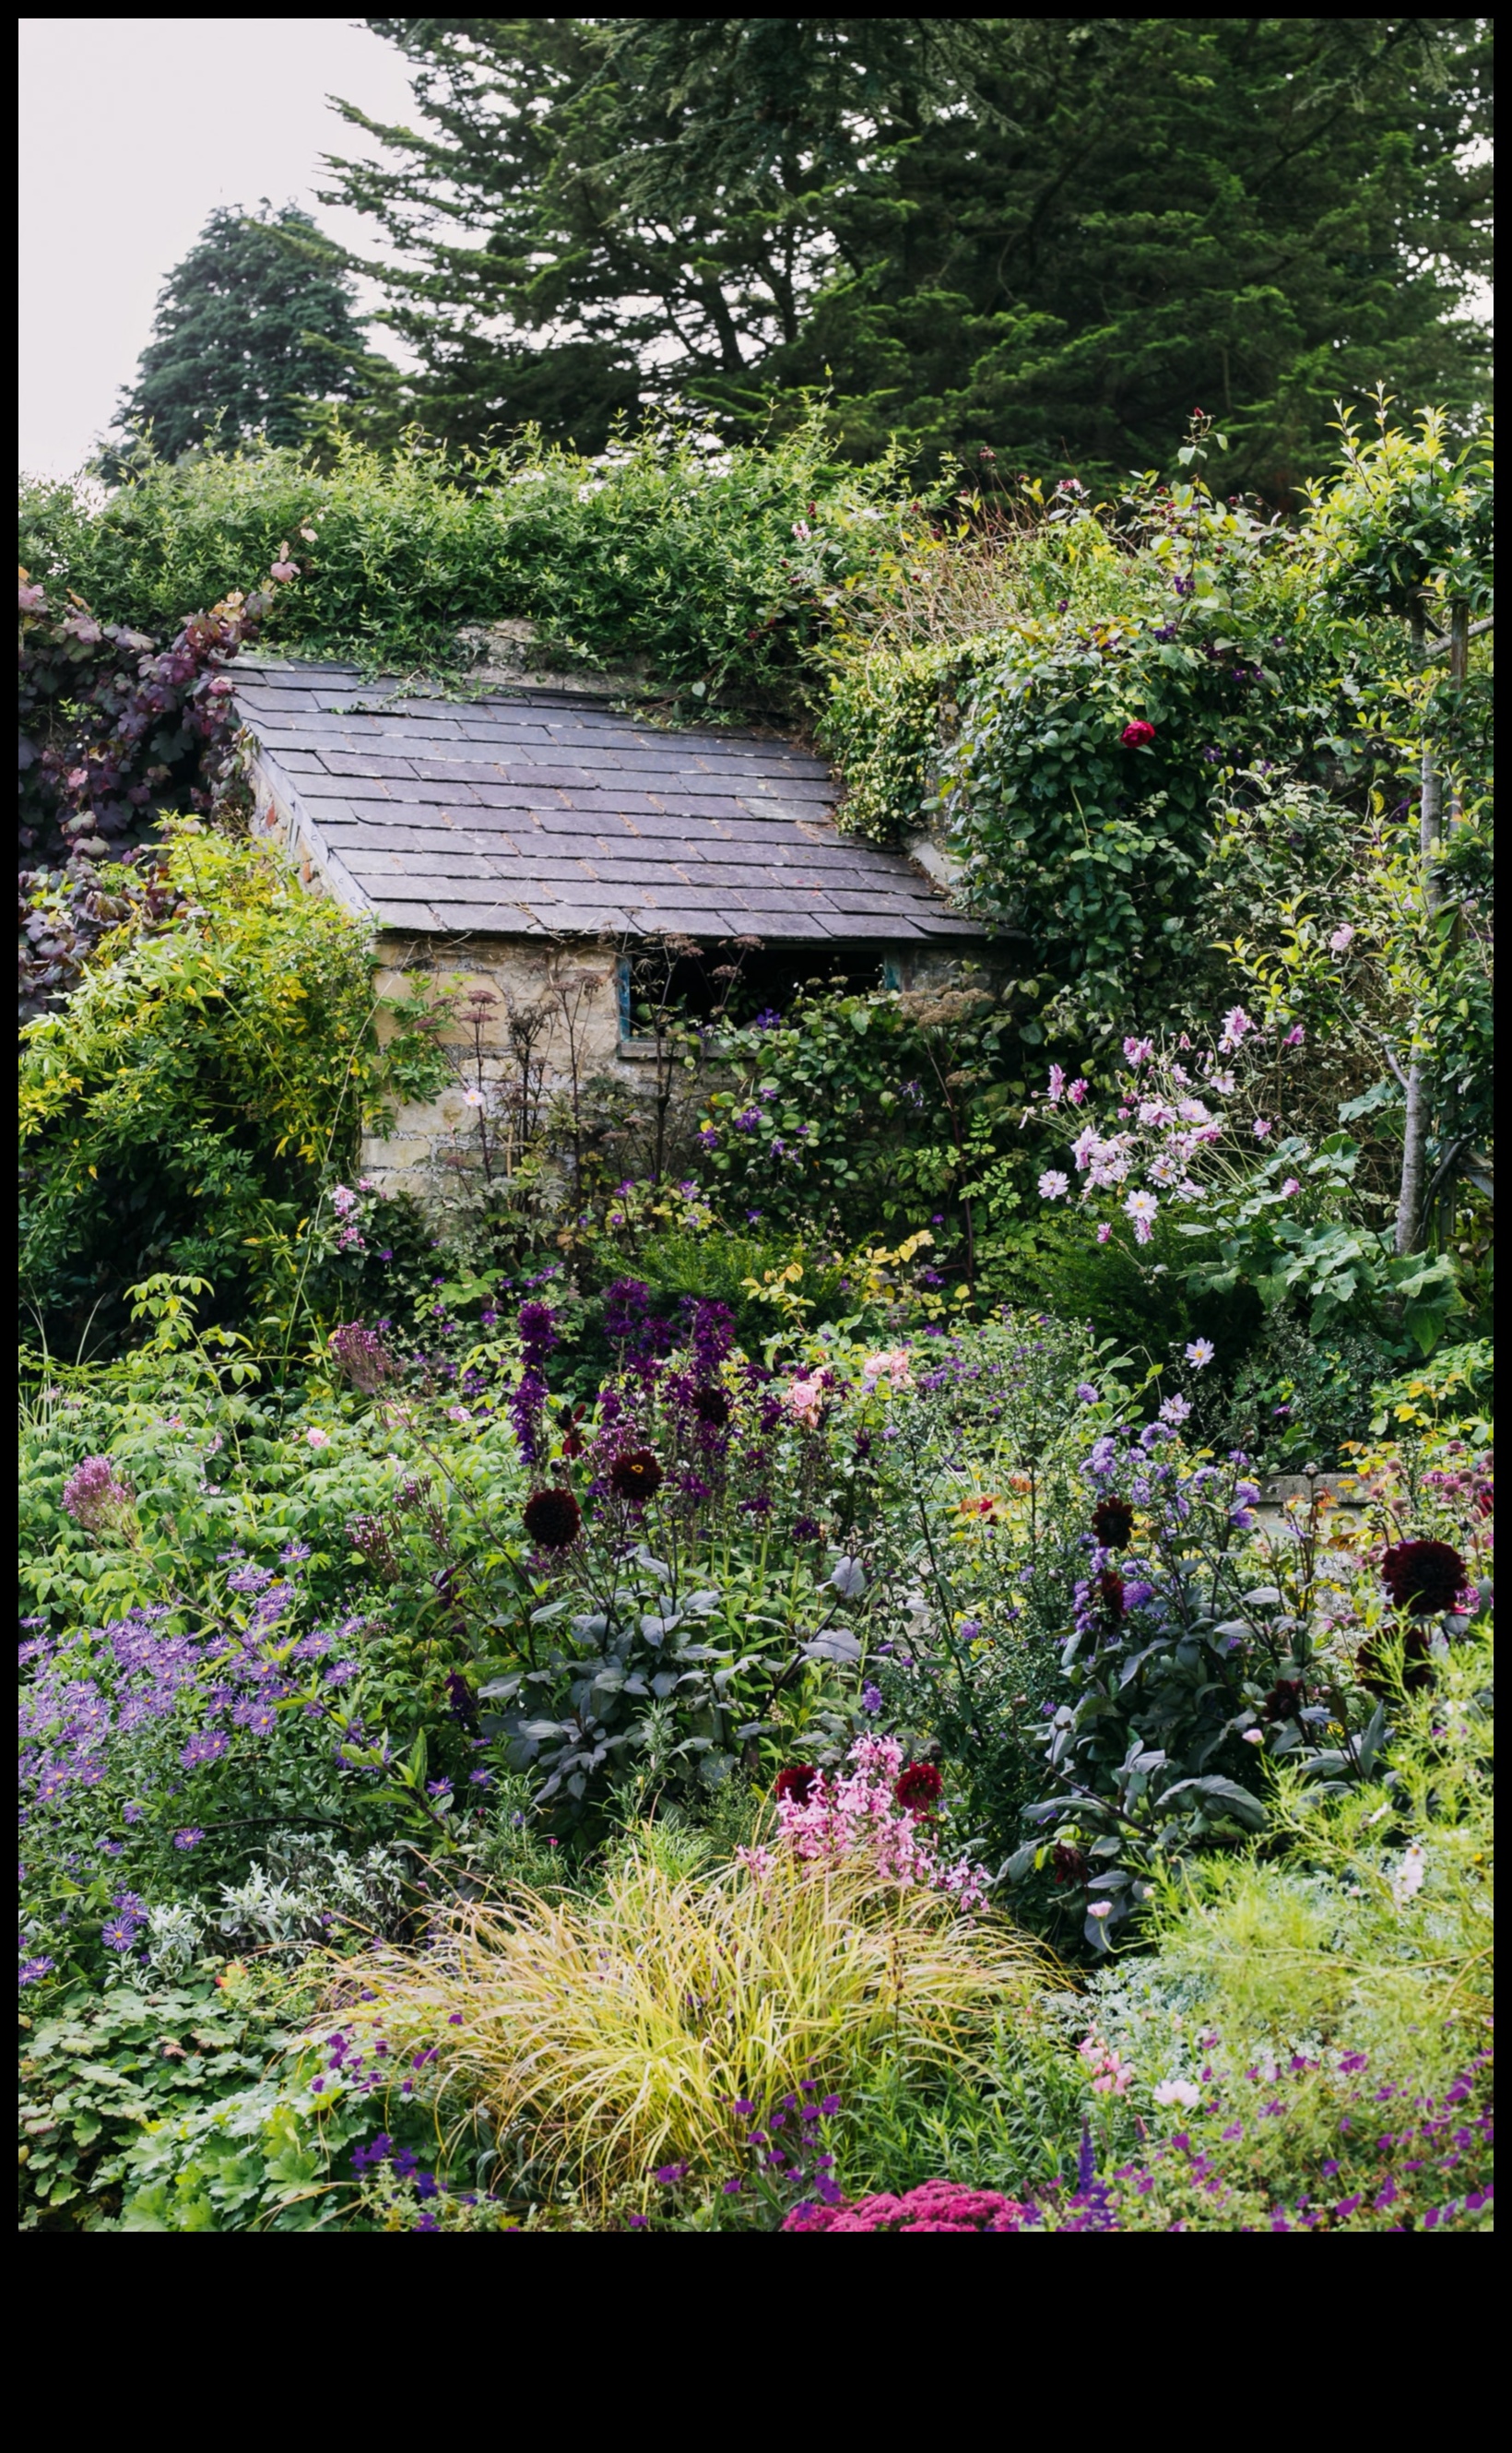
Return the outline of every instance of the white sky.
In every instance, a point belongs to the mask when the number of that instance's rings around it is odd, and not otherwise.
[[[161,286],[216,206],[299,202],[338,240],[372,250],[372,231],[363,218],[316,206],[322,152],[364,150],[326,100],[334,92],[383,120],[411,119],[409,79],[398,50],[352,21],[337,19],[46,19],[20,20],[20,467],[43,474],[73,473],[111,419],[118,389],[132,378]]]

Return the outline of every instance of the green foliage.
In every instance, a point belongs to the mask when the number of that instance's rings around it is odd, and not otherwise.
[[[126,440],[107,447],[103,467],[114,478],[128,471],[148,437],[152,450],[170,462],[210,439],[227,449],[263,435],[275,446],[301,440],[314,402],[352,398],[365,350],[353,309],[353,288],[308,214],[291,205],[273,212],[265,198],[261,211],[249,216],[235,207],[212,210],[194,247],[169,275],[158,301],[152,336],[143,351],[135,383],[121,395],[114,424]]]
[[[1487,262],[1490,167],[1468,143],[1489,126],[1490,40],[1479,24],[1304,19],[1012,19],[375,21],[413,64],[414,127],[379,129],[347,107],[382,152],[337,166],[333,193],[382,232],[386,319],[420,359],[422,371],[374,403],[380,431],[408,412],[454,442],[490,442],[528,418],[591,448],[639,397],[696,396],[747,427],[789,409],[803,386],[831,385],[846,448],[864,457],[900,431],[933,458],[994,448],[1016,465],[1070,466],[1099,484],[1161,459],[1194,399],[1221,409],[1234,444],[1224,489],[1260,482],[1283,493],[1317,464],[1332,398],[1387,367],[1399,388],[1479,400],[1485,343],[1463,311],[1467,284]]]
[[[228,1310],[263,1306],[288,1317],[303,1272],[299,1246],[329,1172],[353,1149],[362,1114],[381,1103],[388,1076],[376,1047],[368,933],[329,901],[309,895],[270,852],[189,826],[172,830],[165,869],[167,918],[144,909],[106,941],[65,1012],[31,1024],[25,1037],[22,1072],[23,1291],[39,1315],[75,1341],[94,1306],[117,1316],[125,1286],[156,1268],[207,1276]]]
[[[99,1991],[83,1986],[54,1991],[40,2014],[21,2020],[21,2228],[92,2230],[106,2226],[118,2210],[132,2146],[148,2124],[177,2120],[259,2078],[268,2055],[285,2044],[303,2006],[297,1988],[248,1979],[227,1991],[204,1976],[176,1985],[155,1984],[146,1971]]]
[[[300,584],[282,596],[268,639],[293,650],[349,653],[404,669],[420,662],[456,669],[461,626],[530,620],[557,660],[617,668],[639,662],[651,684],[693,713],[727,697],[747,705],[790,703],[813,621],[793,568],[794,527],[822,506],[859,514],[891,503],[897,479],[887,459],[863,473],[836,467],[818,416],[769,446],[725,449],[707,428],[686,421],[660,426],[590,460],[529,434],[498,454],[450,457],[416,439],[389,456],[338,435],[327,455],[262,447],[174,464],[147,460],[101,505],[70,485],[30,484],[21,499],[22,559],[39,575],[142,626],[176,618],[184,605],[209,602],[288,542],[297,555]],[[876,550],[875,524],[859,516],[843,524],[849,566]]]

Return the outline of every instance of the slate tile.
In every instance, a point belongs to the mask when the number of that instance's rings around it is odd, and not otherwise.
[[[836,913],[826,922],[826,934],[841,940],[896,940],[907,942],[923,942],[927,934],[914,920],[906,918],[883,918],[872,915],[844,915]]]

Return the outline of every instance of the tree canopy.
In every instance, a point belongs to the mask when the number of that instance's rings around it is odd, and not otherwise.
[[[1232,447],[1231,481],[1282,494],[1318,468],[1340,392],[1377,380],[1466,409],[1486,397],[1486,335],[1465,305],[1489,258],[1490,38],[1484,21],[1352,18],[606,19],[371,20],[413,63],[418,126],[384,127],[346,105],[347,118],[383,140],[379,161],[334,161],[330,198],[369,215],[385,238],[386,319],[421,363],[384,398],[455,443],[493,441],[528,419],[589,450],[644,399],[683,395],[756,425],[807,386],[830,389],[846,449],[866,457],[895,431],[933,457],[986,451],[1101,477],[1162,463],[1195,402],[1220,413]]]
[[[115,425],[126,435],[149,428],[156,452],[169,460],[213,434],[229,446],[263,431],[273,444],[296,442],[304,432],[309,401],[353,398],[365,344],[353,311],[353,283],[307,213],[290,204],[274,212],[265,198],[259,214],[249,216],[237,207],[212,211],[196,244],[169,275],[158,301],[153,336],[142,353],[135,384],[121,395]]]

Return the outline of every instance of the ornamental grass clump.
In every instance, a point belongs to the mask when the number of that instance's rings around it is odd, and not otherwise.
[[[1042,1947],[993,1917],[962,1914],[924,1887],[880,1889],[869,1862],[806,1865],[784,1850],[758,1867],[739,1863],[715,1876],[677,1874],[645,1845],[629,1850],[596,1896],[553,1902],[522,1892],[504,1910],[470,1908],[437,1932],[428,1953],[377,1952],[364,1969],[365,2000],[343,2005],[343,2025],[380,2028],[396,2062],[426,2054],[442,2118],[462,2130],[478,2112],[537,2169],[601,2201],[620,2189],[648,2190],[647,2173],[675,2162],[717,2181],[744,2164],[748,2120],[735,2106],[767,2101],[814,2078],[838,2088],[898,2051],[919,2071],[971,2063],[995,2027],[1060,1980]]]

